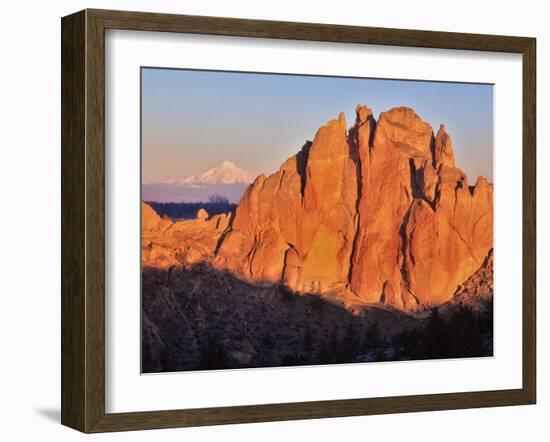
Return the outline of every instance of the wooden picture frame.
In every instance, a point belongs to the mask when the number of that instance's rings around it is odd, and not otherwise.
[[[536,401],[536,40],[532,38],[302,23],[99,10],[84,10],[62,19],[62,346],[62,424],[84,432],[99,432],[300,419],[530,404]],[[297,40],[516,53],[522,55],[523,71],[523,318],[523,386],[518,389],[324,401],[124,413],[105,413],[105,402],[105,115],[105,33],[107,29],[154,31]]]

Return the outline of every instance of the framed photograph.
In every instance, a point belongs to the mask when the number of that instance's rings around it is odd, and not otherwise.
[[[536,44],[533,38],[97,10],[87,10],[62,18],[62,423],[84,432],[97,432],[530,404],[536,401],[535,298]]]

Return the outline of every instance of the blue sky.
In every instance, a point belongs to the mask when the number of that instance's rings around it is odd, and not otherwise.
[[[444,123],[452,138],[458,167],[463,168],[472,185],[479,174],[492,180],[493,116],[493,89],[492,85],[394,80],[201,71],[142,68],[142,119],[143,183],[169,178],[178,178],[200,172],[226,159],[255,174],[275,172],[286,158],[296,153],[307,139],[311,140],[319,127],[342,112],[346,114],[348,127],[354,122],[356,104],[365,104],[372,108],[377,118],[380,112],[399,106],[410,106],[437,131],[440,123]]]

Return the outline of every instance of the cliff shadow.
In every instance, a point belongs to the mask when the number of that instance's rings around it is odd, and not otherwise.
[[[431,333],[454,336],[454,331],[441,334],[447,323],[442,322],[428,330],[426,326],[429,322],[402,312],[369,306],[354,313],[344,307],[333,297],[310,293],[296,293],[281,285],[265,284],[252,284],[230,273],[205,264],[198,264],[188,268],[155,269],[145,268],[142,275],[142,372],[146,373],[263,367],[311,365],[414,359],[437,358],[438,354],[420,350],[430,346],[430,342],[440,346],[441,342],[430,338]],[[468,353],[462,349],[456,348],[440,353],[445,357],[459,357]],[[412,357],[401,341],[402,337],[416,351]]]
[[[370,309],[359,314],[353,314],[330,296],[322,297],[318,294],[296,293],[281,285],[265,284],[252,284],[237,277],[229,272],[217,269],[207,264],[198,264],[188,268],[173,268],[166,270],[145,268],[142,277],[142,370],[147,372],[321,364],[351,362],[362,352],[380,344],[386,329],[394,327],[400,317],[407,317],[403,324],[416,322],[404,314],[383,309]]]
[[[300,193],[303,198],[306,181],[306,168],[310,150],[312,143],[311,141],[307,140],[304,144],[300,150],[296,155],[296,171],[300,178],[301,186]]]

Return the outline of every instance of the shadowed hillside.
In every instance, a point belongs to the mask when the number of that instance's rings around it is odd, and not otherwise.
[[[248,283],[226,272],[204,264],[197,264],[190,267],[166,269],[145,268],[143,272],[142,319],[142,372],[152,372],[343,363],[472,356],[486,356],[492,354],[492,348],[483,347],[481,335],[493,327],[487,323],[493,312],[476,313],[463,303],[447,310],[442,316],[435,309],[426,319],[397,310],[372,306],[349,311],[329,295],[322,297],[317,294],[297,294],[282,286],[276,285],[259,286]],[[472,338],[464,340],[464,333]]]

